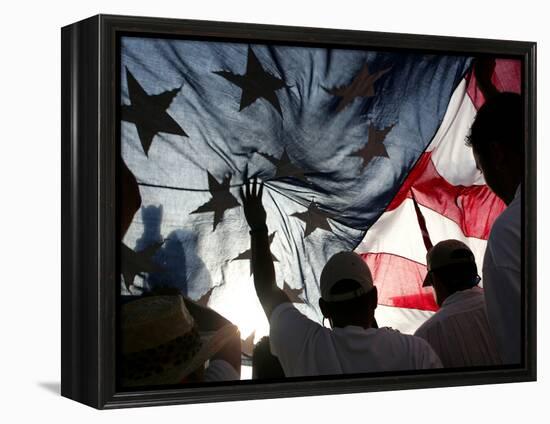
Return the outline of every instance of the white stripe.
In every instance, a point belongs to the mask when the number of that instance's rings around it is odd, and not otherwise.
[[[426,252],[412,199],[406,199],[398,208],[384,213],[379,219],[368,231],[365,237],[356,249],[356,253],[391,253],[426,265]],[[419,204],[426,221],[426,226],[433,244],[446,239],[457,239],[468,245],[474,254],[480,270],[487,242],[486,240],[465,236],[458,224],[442,215]]]
[[[376,223],[371,226],[363,239],[356,249],[356,253],[388,253],[400,256],[421,263],[425,263],[425,253],[422,248],[423,242],[421,231],[419,227],[414,209],[414,205],[411,199],[406,199],[400,206],[393,210],[383,213]]]
[[[465,141],[477,112],[474,105],[466,91],[466,80],[462,81],[454,92],[441,125],[427,150],[432,152],[432,161],[439,174],[451,184],[468,186],[473,185],[484,185],[485,182],[481,173],[476,167],[471,148],[465,145]]]

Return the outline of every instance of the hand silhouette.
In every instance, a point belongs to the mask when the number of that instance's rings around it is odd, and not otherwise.
[[[246,219],[251,231],[267,229],[266,222],[266,212],[263,206],[261,198],[262,198],[264,183],[262,182],[258,186],[257,177],[253,177],[252,185],[248,179],[245,185],[245,189],[240,188],[240,195]]]

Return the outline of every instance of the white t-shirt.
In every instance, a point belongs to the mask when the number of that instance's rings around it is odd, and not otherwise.
[[[519,186],[513,200],[493,224],[484,258],[483,271],[483,282],[489,323],[493,331],[503,364],[519,364],[521,360],[521,186]]]
[[[277,356],[287,377],[329,375],[424,369],[441,367],[441,362],[427,342],[414,336],[402,334],[395,330],[386,328],[374,329],[366,329],[356,326],[349,326],[342,328],[328,329],[309,319],[298,311],[291,303],[282,303],[274,309],[270,318],[270,343],[272,353]]]
[[[232,381],[236,380],[240,380],[240,376],[230,363],[224,360],[216,359],[209,361],[208,365],[205,370],[204,379],[205,382]]]
[[[456,292],[446,299],[437,313],[416,330],[415,335],[427,341],[438,355],[444,367],[462,367],[500,365],[500,359],[494,337],[489,327],[483,290],[477,286],[470,289]]]

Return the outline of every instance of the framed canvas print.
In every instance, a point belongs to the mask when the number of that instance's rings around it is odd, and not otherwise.
[[[524,381],[536,379],[535,43],[228,23],[98,15],[62,29],[62,395],[97,408],[106,408]]]

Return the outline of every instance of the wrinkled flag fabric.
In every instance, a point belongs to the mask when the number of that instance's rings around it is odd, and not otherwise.
[[[371,266],[380,292],[379,323],[410,332],[434,310],[427,290],[421,288],[425,249],[410,201],[411,188],[423,211],[435,245],[440,237],[451,238],[454,230],[435,231],[431,213],[447,216],[448,191],[459,185],[481,187],[482,193],[471,199],[490,210],[485,223],[463,222],[462,204],[448,218],[466,238],[484,240],[500,205],[488,191],[478,171],[472,171],[461,134],[472,114],[456,122],[464,106],[475,115],[475,107],[467,92],[472,59],[463,56],[187,40],[123,37],[121,41],[121,155],[139,182],[142,204],[122,242],[136,252],[150,251],[156,270],[136,270],[132,285],[120,283],[122,294],[135,293],[161,285],[177,287],[191,299],[201,299],[240,327],[243,338],[254,331],[256,339],[267,333],[267,322],[255,294],[250,271],[250,240],[238,193],[246,175],[265,181],[264,198],[277,281],[304,314],[320,322],[322,317],[318,308],[320,272],[329,257],[342,250],[357,250]],[[448,178],[449,186],[436,185],[432,194],[424,181],[428,172],[446,172],[449,166],[457,179]],[[454,160],[466,162],[466,177],[453,167]],[[450,156],[438,161],[437,152]]]

